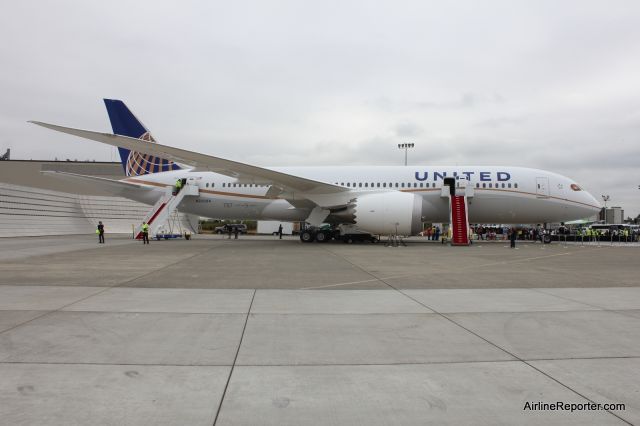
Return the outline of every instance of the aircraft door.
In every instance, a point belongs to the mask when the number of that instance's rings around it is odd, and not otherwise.
[[[549,192],[549,178],[547,177],[536,177],[536,194],[538,198],[544,198],[549,197],[550,193]]]

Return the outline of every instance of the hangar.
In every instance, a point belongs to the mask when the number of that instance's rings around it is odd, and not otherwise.
[[[103,221],[108,233],[132,234],[132,226],[138,226],[148,212],[150,207],[144,204],[121,197],[116,197],[97,188],[88,185],[55,179],[40,172],[47,171],[58,171],[103,177],[113,179],[119,179],[125,177],[120,162],[18,160],[0,161],[0,237],[84,234],[92,233],[99,221]],[[179,213],[177,218],[183,227],[193,231],[197,230],[197,221]]]

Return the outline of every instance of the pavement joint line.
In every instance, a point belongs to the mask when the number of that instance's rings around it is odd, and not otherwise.
[[[528,366],[539,373],[586,400],[595,404],[596,402],[564,383],[547,373],[531,364],[531,363],[493,342],[475,332],[450,318],[445,314],[441,313],[427,305],[419,301],[375,275],[345,257],[341,258],[359,269],[384,283],[401,294],[435,313],[471,334],[474,335],[482,340]],[[605,410],[610,414],[629,425],[633,426],[633,424],[623,418],[610,410]],[[337,256],[338,255],[330,251],[332,253]]]
[[[627,309],[608,309],[608,308],[581,301],[577,300],[564,296],[557,295],[546,291],[542,288],[532,288],[532,290],[542,293],[546,295],[554,296],[565,300],[578,303],[595,308],[599,311],[608,312],[619,314],[624,316],[633,318],[638,319],[638,317],[630,314],[626,313],[626,311],[640,310],[640,307]],[[626,287],[629,288],[635,288],[633,287]]]
[[[178,315],[246,315],[246,311],[230,312],[193,312],[171,311],[135,311],[113,310],[65,310],[60,312],[68,313],[101,314],[115,313],[113,314],[134,314],[138,315],[149,314]]]
[[[372,279],[368,280],[365,280],[349,282],[332,284],[328,285],[304,287],[297,290],[308,290],[325,288],[341,286],[347,285],[358,284],[374,282],[378,282],[380,280],[376,279]]]
[[[497,266],[510,264],[530,261],[555,257],[568,255],[572,255],[574,252],[567,252],[563,253],[559,253],[551,255],[539,256],[512,260],[476,265],[470,265],[461,269],[465,270],[472,269],[479,267]]]
[[[496,262],[484,264],[475,264],[460,268],[460,269],[465,270],[473,269],[478,267],[497,266],[529,261],[573,254],[577,252],[567,252],[554,254],[550,255],[530,257],[508,261]],[[355,263],[348,260],[345,256],[341,256],[334,252],[325,248],[325,250],[336,257],[346,261],[357,268],[374,277],[374,280],[366,282],[371,282],[376,280],[385,283],[384,280],[412,277],[424,277],[424,274],[405,274],[386,277],[378,277],[363,268]],[[316,287],[310,287],[308,288],[301,288],[304,289],[312,289]]]
[[[251,312],[252,306],[258,289],[254,289],[248,311],[247,312],[244,325],[242,331],[236,352],[229,373],[215,416],[212,425],[215,426],[218,420],[219,415],[228,389],[237,360],[242,344],[248,322]]]
[[[389,279],[395,279],[402,278],[419,276],[423,276],[423,274],[404,274],[400,275],[397,275],[386,277],[370,279],[371,280],[364,280],[351,282],[332,284],[328,285],[305,287],[297,289],[300,290],[308,290],[325,288],[341,286],[346,285],[366,283],[374,282],[378,282],[382,280]]]
[[[56,243],[49,244],[40,248],[39,252],[33,253],[33,248],[30,247],[20,248],[11,251],[12,254],[17,252],[24,255],[16,257],[3,258],[2,256],[7,250],[6,249],[0,250],[0,265],[5,263],[10,264],[16,261],[32,257],[72,253],[80,251],[84,251],[92,249],[103,250],[108,246],[100,246],[96,247],[94,243],[78,243],[81,244],[86,244],[88,247],[75,247],[71,250],[62,252],[55,251],[49,252],[47,251],[57,247],[60,242],[54,242]],[[114,247],[123,246],[134,242],[132,241],[126,241],[118,239],[109,243],[109,247]],[[2,237],[7,239],[16,237]]]
[[[54,313],[63,311],[65,308],[81,302],[115,288],[127,283],[155,272],[160,271],[176,264],[208,252],[221,246],[214,246],[197,253],[187,258],[179,260],[156,270],[150,271],[132,279],[107,287],[100,287],[101,290],[89,295],[62,306],[54,310],[47,311],[43,314],[13,326],[7,329],[0,331],[0,335],[27,324]]]
[[[251,313],[255,316],[369,316],[392,315],[397,315],[430,316],[446,314],[518,314],[541,313],[555,313],[582,312],[587,313],[598,312],[602,312],[605,310],[558,310],[554,311],[546,310],[540,311],[482,311],[478,312],[472,311],[459,311],[442,313],[438,312],[366,312],[319,312],[315,313],[303,312],[285,312],[281,313],[275,312],[263,312],[255,311]],[[634,318],[638,317],[632,316]],[[144,313],[148,312],[140,312]]]
[[[579,396],[588,401],[595,404],[595,401],[552,376],[550,374],[531,364],[535,360],[530,360],[520,357],[497,344],[482,336],[445,315],[434,310],[434,312],[439,313],[444,318],[450,321],[454,324],[472,334],[483,340],[487,343],[503,351],[517,360],[523,363],[544,376]],[[617,414],[610,410],[605,410],[610,414],[629,425],[633,426],[634,425]]]
[[[356,366],[376,366],[431,365],[500,363],[504,362],[513,363],[519,363],[523,361],[516,359],[498,359],[494,360],[475,360],[451,361],[398,362],[380,363],[312,363],[290,364],[241,364],[236,363],[236,367],[332,367],[337,366],[341,367]],[[115,363],[93,362],[56,362],[34,361],[0,361],[0,365],[79,365],[112,366],[133,366],[156,367],[231,367],[231,364],[176,364],[166,363],[162,364],[156,363],[143,364],[139,363]],[[635,356],[612,356],[590,357],[571,357],[549,358],[528,358],[525,360],[529,362],[550,361],[569,361],[592,360],[640,359],[640,355]]]

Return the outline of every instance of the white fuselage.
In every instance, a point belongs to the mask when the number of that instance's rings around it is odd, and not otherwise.
[[[474,223],[512,223],[516,224],[554,222],[560,222],[590,217],[600,210],[599,202],[590,194],[582,189],[570,178],[547,171],[519,167],[445,166],[379,166],[359,167],[296,167],[271,169],[284,173],[349,188],[356,194],[395,191],[412,193],[422,198],[422,217],[425,222],[447,222],[449,217],[448,198],[441,196],[445,177],[457,177],[468,181],[467,185],[473,188],[473,196],[469,198],[469,222]],[[164,190],[168,186],[173,185],[178,178],[188,178],[188,183],[198,185],[200,195],[196,197],[186,197],[180,207],[182,212],[218,219],[244,219],[259,220],[304,221],[309,215],[312,207],[293,202],[296,206],[283,199],[277,199],[267,196],[269,186],[254,182],[241,181],[217,173],[180,170],[126,178],[125,181]],[[138,197],[138,201],[153,204],[159,195]]]

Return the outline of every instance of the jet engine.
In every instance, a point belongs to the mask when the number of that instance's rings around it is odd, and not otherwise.
[[[367,194],[358,196],[354,203],[353,211],[354,221],[357,227],[362,230],[374,234],[380,234],[415,235],[422,230],[422,198],[412,193],[398,192],[391,192]]]

